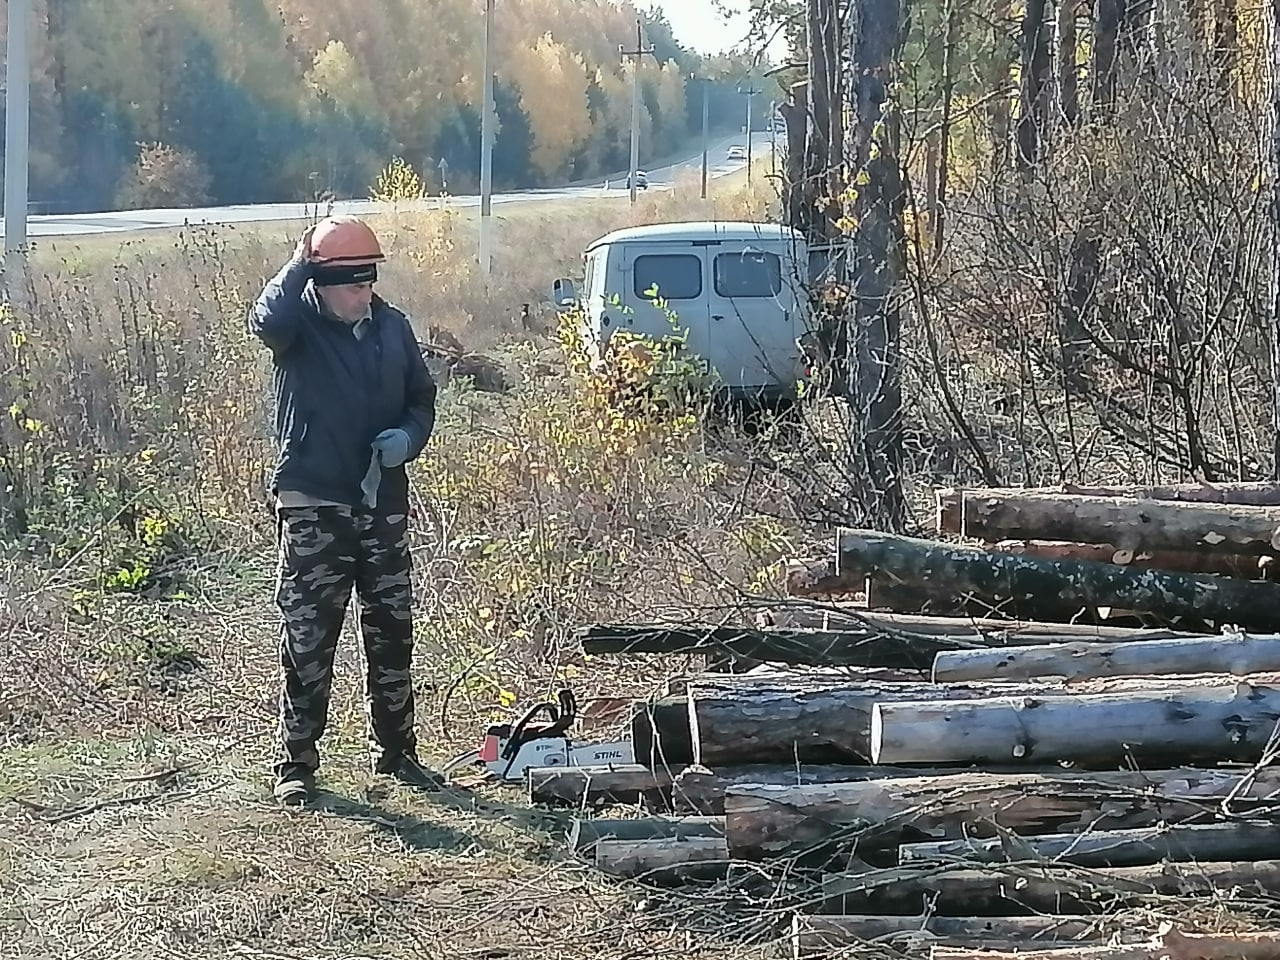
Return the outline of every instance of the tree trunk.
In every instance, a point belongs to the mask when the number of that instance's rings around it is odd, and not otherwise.
[[[601,840],[595,844],[596,867],[603,872],[615,876],[637,879],[657,884],[678,883],[690,880],[718,879],[724,875],[728,864],[727,848],[722,837],[691,837],[686,839],[674,838],[631,840]]]
[[[806,182],[804,165],[805,149],[808,133],[808,81],[801,81],[791,85],[788,100],[779,105],[778,111],[785,121],[788,153],[785,161],[784,202],[790,226],[808,237],[812,227],[814,205],[810,187]]]
[[[741,626],[691,625],[671,626],[628,624],[593,624],[578,632],[581,648],[585,654],[676,654],[722,652],[753,660],[794,665],[865,667],[929,670],[938,652],[955,649],[957,645],[947,639],[894,633],[875,629],[836,631],[794,629],[762,630]]]
[[[1273,570],[1272,558],[1200,551],[1137,551],[1130,549],[1118,549],[1112,544],[1086,543],[1046,540],[1003,540],[991,545],[990,549],[1002,553],[1012,553],[1049,559],[1062,559],[1114,564],[1139,569],[1159,569],[1168,572],[1201,573],[1249,579],[1265,579]]]
[[[639,763],[614,766],[571,767],[536,767],[527,771],[526,778],[530,803],[558,806],[564,805],[578,807],[604,804],[652,802],[670,791],[672,776],[660,768],[655,770]]]
[[[1096,114],[1094,119],[1100,122],[1109,119],[1115,112],[1117,85],[1117,43],[1125,0],[1094,0],[1093,68],[1091,72],[1093,79],[1092,101]]]
[[[1048,115],[1048,104],[1052,91],[1050,80],[1051,64],[1049,39],[1050,35],[1046,0],[1026,0],[1022,23],[1020,95],[1019,115],[1016,127],[1016,139],[1018,147],[1017,165],[1024,174],[1029,173],[1041,159]]]
[[[1231,554],[1270,555],[1280,550],[1280,506],[1254,506],[1083,496],[1072,494],[1018,493],[978,495],[966,492],[963,496],[961,536],[990,541],[1009,539],[1039,539],[1108,544],[1135,550],[1206,551]],[[837,574],[846,572],[837,564]]]
[[[1071,620],[1082,612],[1104,607],[1154,614],[1169,621],[1204,625],[1235,624],[1243,629],[1266,632],[1280,626],[1280,584],[1240,580],[1201,574],[1179,574],[1078,561],[1056,561],[865,531],[842,531],[839,535],[839,565],[842,573],[860,570],[890,576],[928,592],[946,595],[967,595],[1013,618]]]
[[[1058,53],[1057,75],[1058,79],[1058,105],[1061,122],[1069,128],[1075,128],[1079,119],[1079,102],[1078,89],[1079,68],[1077,62],[1077,14],[1081,0],[1059,0],[1057,21]]]
[[[723,816],[726,790],[746,785],[802,785],[922,776],[945,772],[936,768],[857,765],[755,765],[722,767],[715,771],[703,767],[690,765],[677,775],[672,785],[672,807],[678,813]]]
[[[1167,821],[1187,821],[1202,814],[1204,800],[1230,797],[1245,773],[1193,769],[1133,772],[994,774],[983,772],[796,786],[744,785],[728,788],[725,798],[725,830],[733,857],[754,860],[803,855],[815,861],[846,854],[851,846],[877,851],[914,838],[991,837],[998,827],[1022,834],[1144,827]],[[1243,799],[1260,796],[1280,786],[1280,770],[1254,784]],[[858,837],[850,837],[850,825],[860,825]]]
[[[887,942],[901,947],[904,941],[926,938],[929,944],[939,946],[981,946],[985,949],[1011,948],[1032,938],[1045,943],[1083,940],[1104,941],[1105,937],[1097,933],[1098,917],[1044,916],[975,917],[951,917],[925,914],[921,916],[811,916],[797,915],[793,920],[791,938],[793,958],[829,958],[833,952],[865,945],[868,941]]]
[[[1207,934],[1182,934],[1166,923],[1160,934],[1147,943],[1125,947],[1106,946],[1060,949],[1036,949],[1035,941],[1027,941],[1016,951],[1001,952],[962,948],[939,948],[932,951],[930,960],[1280,960],[1280,931],[1257,931],[1245,933]]]
[[[962,507],[965,498],[1016,496],[1030,494],[1055,494],[1082,497],[1122,498],[1200,503],[1235,504],[1249,506],[1280,506],[1280,481],[1250,482],[1192,483],[1151,486],[1144,485],[1084,486],[1075,484],[1030,488],[942,488],[935,492],[936,517],[939,532],[959,534],[962,528]]]
[[[1231,91],[1234,85],[1239,52],[1238,34],[1239,30],[1239,10],[1236,0],[1214,0],[1214,43],[1216,64],[1219,70],[1219,84],[1224,91]]]
[[[1267,45],[1265,79],[1265,107],[1261,110],[1262,132],[1260,147],[1263,168],[1261,172],[1265,205],[1264,228],[1264,249],[1268,255],[1265,273],[1264,317],[1269,334],[1270,371],[1271,375],[1272,477],[1280,481],[1280,0],[1272,0],[1263,7],[1262,18]]]
[[[1273,859],[1280,857],[1280,832],[1272,822],[1236,822],[1102,831],[1087,834],[1065,833],[1027,837],[953,840],[907,844],[899,848],[903,865],[942,861],[953,864],[959,862],[997,863],[1039,859],[1090,867],[1121,867],[1156,863],[1160,861],[1189,862],[1246,860],[1250,858]]]
[[[1036,677],[1061,677],[1069,680],[1113,676],[1151,676],[1214,673],[1241,676],[1257,673],[1280,672],[1280,636],[1253,637],[1238,635],[1169,640],[1138,644],[1114,643],[1068,643],[995,650],[961,650],[940,652],[934,662],[933,682],[993,680],[1026,680]]]
[[[852,341],[856,388],[846,393],[857,428],[855,470],[865,479],[862,509],[878,529],[901,530],[905,524],[905,499],[902,478],[904,458],[902,424],[900,308],[896,292],[906,270],[903,213],[905,194],[900,166],[898,108],[890,91],[904,34],[901,0],[862,0],[849,24],[852,34],[848,74],[852,79],[848,108],[853,124],[848,151],[832,160],[841,160],[856,172],[859,185],[851,213],[856,223],[852,321],[856,324]],[[840,197],[846,185],[833,176],[830,196]],[[835,58],[838,71],[844,69],[839,57]]]
[[[839,679],[807,680],[799,676],[791,682],[743,683],[697,681],[689,686],[686,703],[686,722],[691,728],[692,762],[713,768],[746,764],[866,764],[870,755],[870,721],[873,704],[883,701],[982,698],[1001,695],[1024,696],[1046,692],[1042,683],[1014,685],[945,685],[890,683],[864,683],[853,685]]]
[[[822,911],[830,913],[918,914],[930,909],[945,915],[1010,915],[1026,912],[1062,914],[1104,912],[1119,904],[1157,895],[1179,897],[1221,897],[1224,890],[1235,890],[1240,898],[1273,899],[1280,891],[1280,860],[1190,864],[1162,864],[1092,870],[1034,865],[976,869],[950,869],[939,872],[898,867],[882,870],[827,874],[822,880]]]
[[[1062,696],[1023,696],[1013,693],[984,700],[924,702],[880,702],[873,707],[871,725],[872,763],[926,764],[956,762],[1048,763],[1067,760],[1094,767],[1135,760],[1144,764],[1231,760],[1254,762],[1260,758],[1280,713],[1280,688],[1239,683],[1204,686],[1208,681],[1196,679],[1181,683],[1169,680],[1147,689]]]
[[[574,818],[568,836],[568,847],[577,853],[593,857],[597,843],[606,840],[632,841],[664,839],[723,838],[725,829],[724,820],[720,817],[692,816],[688,817],[650,817],[623,819],[607,818],[592,819]]]

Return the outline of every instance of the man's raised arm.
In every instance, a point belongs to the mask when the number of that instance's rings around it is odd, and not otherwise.
[[[297,335],[300,323],[300,297],[311,274],[310,257],[310,240],[313,228],[309,228],[300,240],[292,258],[277,274],[268,281],[248,312],[247,321],[248,330],[276,354],[283,353],[291,347]]]

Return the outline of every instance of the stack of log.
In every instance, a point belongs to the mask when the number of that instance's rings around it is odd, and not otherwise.
[[[630,723],[635,762],[619,768],[534,768],[527,781],[531,801],[580,807],[568,843],[605,872],[657,884],[760,883],[773,876],[772,902],[789,895],[792,955],[821,958],[871,939],[907,947],[927,938],[936,957],[962,960],[966,948],[1019,952],[1050,945],[1043,958],[1280,956],[1280,932],[1214,937],[1144,929],[1138,920],[1116,920],[1115,907],[1148,907],[1160,897],[1179,896],[1184,914],[1200,904],[1272,902],[1280,893],[1280,826],[1271,815],[1280,781],[1280,637],[1250,633],[1280,627],[1280,586],[1264,577],[1280,538],[1280,487],[1236,484],[1231,490],[943,491],[939,497],[942,532],[982,546],[841,529],[828,573],[788,578],[793,596],[748,626],[596,624],[580,630],[581,648],[592,657],[703,654],[715,668],[684,676],[659,697],[635,704]],[[985,618],[872,610],[866,585],[885,583],[901,598],[945,598],[961,613],[978,597]],[[1104,607],[1136,612],[1182,629],[1102,624]]]

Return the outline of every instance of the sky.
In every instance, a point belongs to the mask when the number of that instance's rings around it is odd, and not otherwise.
[[[724,0],[718,4],[716,0],[654,0],[654,6],[661,8],[672,26],[674,35],[683,46],[708,55],[721,53],[741,43],[749,28],[748,0]],[[723,6],[732,12],[728,20],[718,8]],[[775,58],[781,52],[775,43],[773,51]]]

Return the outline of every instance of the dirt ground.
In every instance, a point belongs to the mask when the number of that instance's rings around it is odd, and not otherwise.
[[[32,685],[85,693],[81,716],[99,728],[31,739],[0,749],[0,955],[8,960],[121,958],[588,957],[596,958],[770,956],[766,947],[725,941],[718,899],[665,894],[607,878],[567,854],[563,836],[574,811],[530,808],[521,788],[485,784],[477,772],[460,775],[456,789],[440,794],[420,793],[370,773],[361,688],[362,664],[348,618],[320,774],[324,796],[309,809],[280,809],[271,801],[269,767],[274,731],[275,625],[268,558],[263,558],[226,602],[226,611],[167,609],[167,662],[148,662],[151,690],[122,695],[106,678],[94,685],[69,649],[64,670],[45,661],[27,664]],[[461,721],[447,735],[440,723],[445,692],[431,687],[441,679],[421,654],[419,728],[436,763],[475,744],[482,720]],[[19,644],[40,634],[31,624],[9,632]],[[136,620],[161,614],[141,604],[129,614]]]

